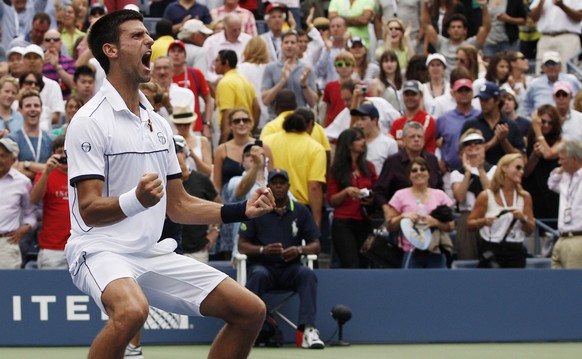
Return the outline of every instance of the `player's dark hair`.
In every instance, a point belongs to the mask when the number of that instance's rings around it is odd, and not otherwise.
[[[232,69],[236,68],[238,61],[238,59],[236,54],[237,53],[232,50],[224,49],[226,50],[220,50],[218,54],[222,65],[224,65],[228,63],[228,66]]]

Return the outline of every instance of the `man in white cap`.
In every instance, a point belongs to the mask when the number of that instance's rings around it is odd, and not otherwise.
[[[205,26],[204,23],[196,19],[190,19],[184,23],[177,35],[178,39],[184,42],[186,50],[186,65],[189,67],[196,68],[205,73],[208,71],[208,53],[207,49],[203,47],[203,45],[207,37],[213,34],[213,31]]]
[[[24,48],[19,46],[15,46],[17,47],[10,48],[7,53],[8,70],[8,74],[15,78],[19,78],[24,71],[23,57],[24,53]]]
[[[552,98],[552,89],[554,84],[558,81],[568,81],[572,87],[573,93],[577,93],[580,89],[580,83],[574,75],[561,73],[562,65],[562,59],[559,52],[554,51],[548,51],[543,54],[542,61],[542,69],[544,74],[531,81],[527,90],[524,103],[523,114],[525,117],[529,117],[533,111],[542,105],[547,104],[554,105]]]
[[[224,5],[217,8],[212,9],[210,12],[213,20],[219,19],[223,19],[226,14],[235,14],[239,16],[241,20],[242,24],[242,31],[251,36],[256,36],[258,35],[255,18],[252,12],[239,6],[239,0],[224,0]]]
[[[52,125],[60,121],[61,116],[64,112],[64,103],[60,85],[55,81],[43,76],[44,86],[40,93],[43,104],[49,109],[48,114],[41,119],[41,129],[48,132],[52,127]],[[43,72],[44,62],[44,51],[38,46],[33,44],[26,47],[24,51],[23,61],[25,70],[41,73]]]
[[[539,74],[541,66],[539,66],[546,61],[539,62],[547,51],[555,51],[562,55],[562,58],[566,61],[578,55],[581,48],[579,35],[582,31],[582,2],[579,0],[533,0],[530,5],[532,21],[537,22],[537,29],[542,35],[537,44],[536,67],[536,73]],[[561,72],[566,73],[567,69],[564,65]]]
[[[562,138],[565,140],[571,140],[582,141],[582,113],[571,108],[571,104],[573,95],[572,88],[569,82],[565,81],[558,81],[553,85],[552,92],[553,98],[555,102],[555,106],[559,114],[562,121]]]
[[[19,243],[25,236],[30,231],[36,226],[36,214],[35,207],[30,200],[29,193],[32,187],[31,180],[12,167],[17,159],[19,151],[18,145],[10,139],[3,137],[0,141],[0,189],[2,187],[3,199],[0,203],[0,268],[5,269],[20,269],[22,260]]]

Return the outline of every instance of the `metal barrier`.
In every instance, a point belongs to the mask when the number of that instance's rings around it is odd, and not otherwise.
[[[581,55],[582,57],[582,52],[581,50],[578,54],[571,58],[566,61],[567,67],[567,72],[572,73],[581,81],[582,81],[582,70],[578,65],[578,60]]]

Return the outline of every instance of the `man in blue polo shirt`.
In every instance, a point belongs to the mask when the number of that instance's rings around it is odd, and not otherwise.
[[[470,128],[475,128],[480,130],[485,138],[486,157],[487,163],[496,164],[500,158],[506,154],[513,153],[523,153],[525,147],[523,139],[517,126],[514,122],[503,115],[500,110],[503,104],[500,99],[501,91],[495,83],[487,82],[479,89],[479,93],[476,96],[480,101],[482,113],[474,119],[466,122],[462,127],[461,134]]]
[[[317,278],[313,270],[301,264],[300,260],[301,254],[317,254],[320,250],[320,232],[311,214],[306,206],[289,198],[288,193],[290,186],[287,171],[280,169],[272,169],[268,175],[268,187],[272,190],[276,203],[276,209],[260,218],[253,219],[242,224],[240,229],[238,246],[239,252],[248,255],[248,275],[246,287],[261,298],[264,294],[273,289],[293,290],[299,293],[300,300],[299,321],[298,329],[304,331],[302,348],[323,349],[325,344],[319,339],[319,332],[314,326],[316,314],[317,290]],[[301,240],[306,240],[304,245]]]

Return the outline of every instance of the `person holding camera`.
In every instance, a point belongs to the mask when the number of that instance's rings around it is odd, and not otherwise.
[[[374,201],[371,189],[377,180],[377,175],[373,164],[366,160],[367,147],[365,136],[362,130],[358,128],[350,128],[342,132],[338,138],[335,155],[328,178],[328,186],[327,197],[329,204],[333,207],[332,238],[335,251],[339,258],[341,268],[367,268],[369,263],[367,259],[360,253],[360,249],[372,229],[371,220],[368,213],[367,207],[372,206]]]
[[[68,267],[64,251],[65,245],[70,235],[70,215],[68,198],[67,161],[64,150],[64,143],[65,137],[61,135],[54,139],[52,145],[52,155],[47,161],[44,171],[37,173],[30,195],[31,203],[36,204],[42,203],[42,212],[43,223],[38,238],[39,250],[37,264],[39,269],[67,269]]]

